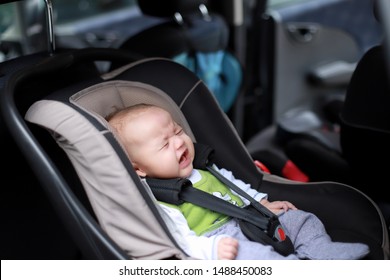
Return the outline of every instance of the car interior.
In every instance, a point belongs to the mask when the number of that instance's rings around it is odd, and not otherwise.
[[[38,18],[44,18],[46,33],[32,36],[29,40],[39,42],[23,50],[6,31],[2,33],[1,46],[4,61],[0,60],[1,134],[6,147],[7,163],[1,199],[3,229],[1,236],[2,258],[13,259],[189,259],[171,235],[169,226],[159,212],[145,183],[138,178],[104,119],[113,107],[145,102],[163,104],[183,122],[195,141],[217,147],[219,151],[217,160],[262,190],[279,199],[288,199],[320,216],[333,239],[343,241],[361,241],[369,244],[371,252],[367,259],[389,259],[389,201],[386,197],[385,165],[379,163],[379,154],[386,163],[389,152],[386,144],[389,133],[387,105],[388,96],[386,48],[382,47],[380,26],[387,27],[384,21],[374,19],[372,1],[342,1],[334,6],[321,0],[299,2],[293,8],[279,0],[266,8],[267,1],[247,1],[245,8],[250,9],[250,22],[227,15],[214,1],[168,1],[157,4],[152,1],[133,1],[130,9],[132,28],[125,34],[98,27],[83,37],[74,34],[68,22],[57,27],[53,18],[57,18],[55,1],[16,1],[22,11],[22,2],[39,9],[34,18],[28,18],[28,26]],[[334,19],[329,26],[329,15],[337,8],[346,11],[353,7],[359,15],[363,10],[372,17],[362,29],[359,24],[342,23],[350,33],[340,30],[342,24]],[[86,162],[117,168],[118,181],[107,182],[110,176],[97,167],[87,168]],[[119,196],[125,193],[121,200],[124,211],[111,212]],[[109,151],[105,157],[87,153],[92,148]],[[357,30],[372,37],[353,38]],[[112,185],[127,186],[111,194]],[[203,72],[210,70],[213,76],[209,83]],[[123,236],[114,231],[119,227],[128,234]],[[260,44],[263,38],[272,39],[269,44]],[[355,213],[350,217],[340,217],[340,213]],[[251,46],[240,46],[244,38]],[[91,132],[90,139],[83,139],[87,131]],[[306,5],[299,15],[297,7]],[[15,1],[0,1],[3,6]],[[117,1],[105,1],[114,7]],[[15,177],[15,170],[24,175]],[[386,11],[386,6],[381,6],[380,12]],[[132,202],[125,206],[124,198]],[[142,210],[144,217],[136,217]],[[374,5],[385,5],[379,0]]]

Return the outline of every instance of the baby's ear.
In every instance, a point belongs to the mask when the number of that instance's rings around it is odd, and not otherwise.
[[[138,176],[142,177],[146,177],[146,173],[140,168],[133,164],[133,166],[135,170],[138,175]]]

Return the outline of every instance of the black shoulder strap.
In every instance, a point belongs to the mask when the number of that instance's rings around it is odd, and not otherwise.
[[[294,246],[282,227],[277,215],[276,215],[245,192],[210,166],[208,166],[208,170],[216,177],[237,193],[249,200],[252,208],[248,208],[252,213],[248,216],[252,219],[255,217],[260,217],[268,222],[266,228],[259,227],[265,232],[261,232],[254,226],[259,226],[251,220],[247,220],[241,219],[240,224],[240,228],[247,237],[249,239],[253,241],[257,241],[263,244],[268,244],[273,246],[276,251],[286,256],[294,252]]]
[[[206,192],[197,189],[193,187],[191,181],[184,179],[158,179],[146,177],[145,179],[157,200],[160,201],[175,205],[179,205],[184,202],[188,202],[229,216],[241,219],[245,221],[253,223],[263,230],[268,230],[268,219],[262,216],[254,216],[252,212],[247,209],[240,207],[226,201]]]
[[[154,195],[158,201],[164,202],[175,205],[180,205],[185,201],[181,197],[182,189],[187,186],[192,186],[192,182],[187,179],[178,178],[170,179],[159,179],[148,177],[144,178],[151,189]]]
[[[199,143],[194,143],[195,153],[195,157],[193,163],[194,168],[199,169],[206,170],[208,166],[212,165],[214,162],[214,156],[215,152],[214,149],[207,145]]]
[[[268,229],[268,220],[263,217],[259,215],[253,215],[253,212],[248,210],[247,208],[242,208],[235,205],[206,192],[197,189],[193,187],[187,187],[182,190],[180,197],[184,200],[191,203],[214,211],[220,213],[224,214],[228,216],[237,218],[251,223],[255,225],[261,229],[265,231]]]
[[[294,252],[294,248],[289,238],[284,235],[284,231],[281,226],[277,218],[269,218],[262,215],[254,207],[244,208],[239,207],[203,191],[194,188],[189,180],[162,180],[150,178],[145,178],[157,200],[175,205],[179,205],[185,201],[238,219],[241,229],[248,239],[267,245],[273,246],[276,251],[286,256]]]
[[[223,183],[231,189],[240,195],[245,198],[262,214],[267,217],[271,217],[276,216],[272,212],[255,200],[249,195],[244,191],[238,187],[212,167],[213,163],[214,154],[214,150],[210,147],[206,145],[198,143],[194,143],[195,149],[195,157],[193,165],[196,168],[209,171]]]
[[[273,213],[257,201],[247,193],[240,188],[234,184],[220,173],[211,166],[207,166],[207,170],[211,173],[223,183],[231,189],[240,195],[248,200],[254,208],[255,208],[261,213],[265,216],[270,218],[276,215]]]
[[[234,217],[254,223],[263,230],[267,230],[268,226],[268,220],[263,217],[258,217],[254,218],[253,213],[244,208],[239,207],[228,202],[213,195],[197,189],[193,187],[191,182],[186,179],[158,179],[146,177],[145,180],[150,187],[157,200],[160,201],[175,205],[179,205],[184,202],[188,202],[229,216]]]

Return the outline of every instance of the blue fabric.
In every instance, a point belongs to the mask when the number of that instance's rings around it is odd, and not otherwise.
[[[226,51],[222,50],[208,53],[198,52],[193,56],[187,53],[180,54],[174,57],[173,60],[183,65],[195,73],[207,86],[214,95],[222,109],[226,112],[231,108],[240,90],[242,79],[242,70],[240,64],[235,57]]]

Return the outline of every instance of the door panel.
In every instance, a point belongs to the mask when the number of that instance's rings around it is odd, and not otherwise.
[[[294,108],[306,108],[311,109],[321,114],[321,109],[324,103],[334,98],[343,99],[347,84],[357,62],[363,54],[371,47],[381,42],[382,32],[379,24],[374,17],[371,0],[294,0],[285,1],[270,0],[264,17],[253,21],[261,24],[261,28],[265,28],[257,57],[262,58],[259,62],[259,86],[262,90],[262,94],[268,97],[263,98],[272,110],[268,110],[270,122],[275,122],[287,112]],[[267,118],[262,111],[258,116]]]
[[[359,57],[359,52],[357,44],[349,34],[337,29],[327,27],[319,24],[307,23],[294,23],[280,24],[276,23],[276,51],[275,55],[274,100],[274,117],[276,120],[287,111],[292,108],[299,107],[311,107],[324,95],[336,93],[343,90],[336,87],[323,86],[317,74],[319,67],[325,67],[336,62],[349,64],[356,62]]]

